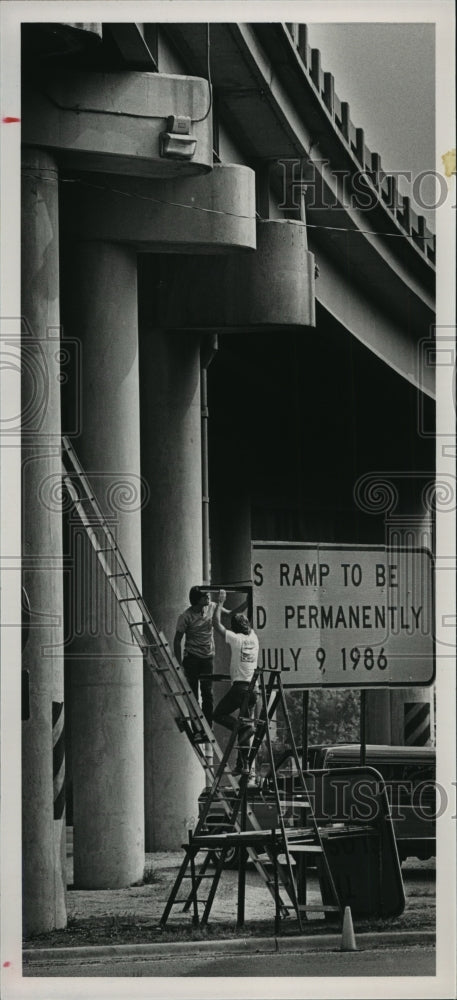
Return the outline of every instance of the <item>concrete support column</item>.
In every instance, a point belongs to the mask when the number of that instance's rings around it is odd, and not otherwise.
[[[432,686],[370,691],[366,692],[366,743],[381,743],[393,745],[434,745],[434,687]],[[392,550],[402,546],[410,548],[427,548],[432,551],[432,527],[430,514],[421,514],[414,516],[400,515],[389,518],[386,525],[387,533],[387,543]]]
[[[415,687],[386,690],[366,691],[366,743],[394,745],[434,745],[434,719],[433,686],[431,687]]]
[[[426,687],[417,687],[391,691],[390,715],[391,719],[391,744],[434,745],[434,700],[433,695],[434,687],[431,685]],[[388,543],[393,548],[403,545],[407,547],[427,548],[433,552],[432,523],[431,512],[425,513],[422,510],[412,517],[393,516],[390,523],[388,521]]]
[[[70,647],[71,667],[74,847],[75,885],[82,888],[118,888],[142,879],[144,868],[143,735],[143,662],[117,604],[108,602],[109,587],[91,551],[83,545],[84,558],[78,560],[81,607],[76,607],[80,634]],[[131,572],[141,590],[141,531],[139,391],[136,253],[121,246],[104,243],[78,243],[66,257],[64,315],[66,334],[81,339],[82,361],[81,408],[82,435],[74,445],[112,528]]]
[[[23,811],[23,870],[24,920],[27,934],[66,927],[65,840],[63,732],[63,610],[61,513],[59,506],[46,502],[46,484],[60,476],[59,287],[58,181],[56,165],[49,155],[39,150],[27,149],[23,158],[22,219],[22,312],[24,323],[22,347],[22,405],[23,427],[22,469],[23,518],[23,581],[31,605],[31,626],[23,657],[23,669],[29,685],[29,706],[23,724],[23,766],[22,789]]]
[[[376,744],[393,745],[391,723],[391,691],[388,689],[378,689],[376,690],[367,690],[365,696],[365,709],[366,741],[370,744]],[[400,743],[404,742],[400,739]]]
[[[143,473],[151,487],[150,501],[143,512],[144,595],[155,621],[172,645],[178,615],[189,605],[188,592],[191,585],[200,583],[202,578],[202,517],[200,363],[199,337],[192,333],[175,334],[155,328],[144,318],[141,325],[142,379],[142,453]],[[177,849],[187,837],[187,829],[194,826],[198,815],[198,797],[204,785],[204,774],[185,736],[179,732],[167,705],[148,672],[145,683],[145,778],[146,850]]]

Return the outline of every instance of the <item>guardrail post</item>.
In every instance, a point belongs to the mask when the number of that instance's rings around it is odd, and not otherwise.
[[[364,151],[365,147],[364,136],[364,130],[361,128],[356,128],[356,156],[363,169],[365,166],[365,156]]]
[[[371,169],[370,176],[374,185],[378,188],[380,187],[382,171],[381,166],[381,159],[380,155],[376,152],[372,152],[371,157]]]
[[[299,55],[303,62],[306,68],[308,67],[308,34],[307,25],[303,24],[300,24],[298,30],[298,40],[297,47]]]
[[[403,196],[402,200],[401,223],[404,228],[408,234],[411,234],[411,211],[410,200],[409,196]]]
[[[349,141],[349,125],[350,121],[349,110],[349,106],[348,102],[341,102],[341,131],[343,135],[347,142]]]
[[[321,55],[320,50],[316,48],[311,48],[311,78],[320,94],[321,59]]]
[[[335,94],[334,83],[334,79],[333,74],[326,72],[324,74],[324,102],[330,114],[334,117],[334,98]]]

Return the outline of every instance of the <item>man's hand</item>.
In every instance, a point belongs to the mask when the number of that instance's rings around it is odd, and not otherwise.
[[[219,592],[218,597],[218,604],[222,606],[224,603],[227,595],[225,590],[221,589]]]

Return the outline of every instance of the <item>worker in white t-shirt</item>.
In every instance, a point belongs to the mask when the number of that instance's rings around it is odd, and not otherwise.
[[[221,698],[214,711],[213,720],[231,730],[239,723],[232,715],[238,708],[242,716],[247,719],[252,718],[252,712],[257,696],[254,688],[249,692],[250,683],[257,666],[259,647],[259,641],[246,616],[240,613],[234,614],[231,620],[232,630],[224,628],[221,622],[222,604],[219,599],[214,616],[214,626],[224,638],[231,651],[230,674],[232,683],[230,690]],[[248,758],[251,738],[254,732],[254,725],[248,721],[240,724],[238,732],[238,759],[233,774],[249,774]]]

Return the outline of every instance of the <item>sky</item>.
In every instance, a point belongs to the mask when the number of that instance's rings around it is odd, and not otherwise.
[[[335,91],[339,98],[349,103],[351,120],[355,126],[364,128],[367,147],[381,155],[382,165],[384,170],[410,171],[414,177],[423,170],[436,170],[434,113],[435,101],[434,28],[432,24],[377,23],[367,24],[308,24],[308,36],[310,45],[321,50],[321,63],[323,70],[331,72],[335,79]],[[426,203],[434,202],[435,182],[429,179],[421,184],[421,192]],[[433,212],[419,208],[433,228]],[[398,185],[405,195],[409,191],[404,183]]]

